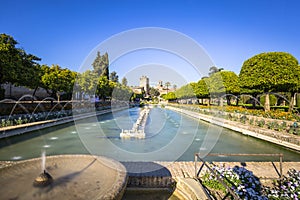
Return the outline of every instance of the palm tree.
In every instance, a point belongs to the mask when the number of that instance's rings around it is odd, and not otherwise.
[[[173,86],[174,92],[177,88],[177,85],[175,83]]]
[[[166,82],[165,85],[167,89],[167,94],[168,92],[169,86],[172,84],[170,82]]]

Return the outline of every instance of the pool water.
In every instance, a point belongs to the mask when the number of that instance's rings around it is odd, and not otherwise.
[[[46,150],[47,155],[68,154],[89,154],[106,156],[121,161],[193,161],[195,152],[214,153],[284,153],[284,161],[300,161],[300,154],[277,145],[246,136],[236,132],[187,117],[176,112],[159,107],[155,107],[151,109],[145,130],[146,135],[146,139],[135,139],[137,138],[123,139],[118,136],[122,129],[131,129],[133,124],[137,119],[142,108],[129,108],[131,109],[101,115],[96,118],[88,118],[78,121],[36,131],[13,137],[2,139],[0,141],[0,160],[20,160],[32,158],[41,156],[41,150]],[[252,157],[247,158],[231,157],[207,157],[206,160],[225,161],[253,161],[257,160],[264,161],[268,161],[275,158],[265,157],[256,158]]]

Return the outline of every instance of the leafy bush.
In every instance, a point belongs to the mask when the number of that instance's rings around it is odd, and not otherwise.
[[[247,115],[242,115],[244,116],[240,117],[240,122],[245,124],[248,119],[246,116]]]
[[[271,187],[266,186],[262,186],[258,178],[254,176],[252,172],[242,167],[235,166],[234,168],[215,167],[213,168],[220,176],[224,180],[225,184],[231,188],[241,199],[260,199],[264,200],[268,199],[273,200],[279,200],[300,199],[300,172],[294,169],[290,169],[287,173],[288,175],[281,180],[275,181]],[[202,183],[210,189],[222,191],[224,195],[227,192],[224,186],[210,173],[206,172],[202,179],[203,179]]]
[[[252,117],[249,121],[249,124],[252,125],[254,124],[254,119]]]
[[[275,121],[269,121],[267,124],[268,129],[274,130],[278,130],[279,128],[279,124]]]
[[[265,125],[265,121],[262,119],[260,120],[256,120],[256,122],[257,126],[262,127]]]
[[[227,186],[231,188],[241,199],[261,199],[263,200],[268,198],[266,197],[261,194],[262,188],[261,183],[260,183],[258,178],[254,176],[252,172],[242,167],[235,166],[234,168],[213,167],[213,170],[217,172],[223,180]],[[202,177],[203,179],[202,183],[207,187],[214,190],[219,190],[223,192],[224,195],[227,192],[225,188],[211,173],[208,172]]]
[[[280,125],[279,131],[282,130],[286,130],[287,126],[286,122],[284,120]]]
[[[222,177],[227,186],[231,187],[234,185],[231,183],[238,183],[239,185],[240,181],[238,175],[234,173],[232,168],[224,168],[215,166],[215,167],[211,168]],[[205,186],[215,190],[219,190],[223,192],[224,193],[226,192],[226,188],[220,183],[214,175],[208,172],[207,171],[203,177],[203,181],[202,182]]]

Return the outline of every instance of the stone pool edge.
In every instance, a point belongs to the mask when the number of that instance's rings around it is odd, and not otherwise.
[[[1,139],[14,136],[24,134],[33,131],[51,127],[59,125],[68,123],[74,121],[83,119],[100,115],[106,114],[115,111],[120,111],[128,108],[121,108],[123,107],[116,109],[109,109],[103,110],[96,112],[80,114],[80,115],[71,116],[49,120],[42,121],[25,124],[14,126],[0,128],[0,139]]]
[[[243,127],[239,123],[224,119],[213,116],[205,115],[191,111],[185,110],[186,109],[181,109],[170,106],[165,106],[166,109],[169,109],[186,115],[193,118],[202,120],[203,121],[229,129],[240,133],[244,135],[250,136],[259,139],[269,142],[294,150],[298,152],[300,152],[300,146],[286,141],[281,140],[280,138],[276,138],[264,135],[260,133],[259,134],[259,128],[257,133],[251,130],[248,130]]]

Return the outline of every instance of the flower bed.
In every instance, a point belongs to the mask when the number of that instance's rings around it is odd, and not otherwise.
[[[189,110],[203,114],[208,115],[214,116],[225,119],[242,123],[242,124],[260,127],[260,128],[264,128],[276,131],[283,131],[292,134],[296,135],[300,135],[300,117],[298,114],[279,111],[277,110],[269,112],[265,112],[260,110],[250,110],[240,107],[229,106],[221,107],[216,106],[212,107],[205,106],[191,105],[185,105],[171,104],[171,106],[177,107]]]
[[[82,107],[83,108],[79,108],[72,110],[64,110],[48,112],[42,112],[30,114],[15,114],[7,116],[0,116],[0,128],[4,127],[13,126],[30,123],[35,122],[48,120],[57,119],[70,116],[75,115],[92,112],[96,109],[91,107],[86,108]],[[103,107],[98,107],[97,106],[96,111],[106,110],[112,108],[109,106],[101,106]]]
[[[224,180],[225,184],[236,194],[242,199],[272,199],[276,200],[283,199],[300,199],[300,172],[294,169],[288,170],[288,176],[281,181],[275,181],[272,187],[267,187],[262,185],[257,177],[250,171],[243,167],[234,166],[233,168],[227,167],[228,168],[215,166],[212,169],[218,174],[220,178]],[[217,178],[207,171],[201,178],[203,185],[209,189],[209,190],[216,199],[222,199],[226,196],[228,191],[226,189],[217,179]]]

